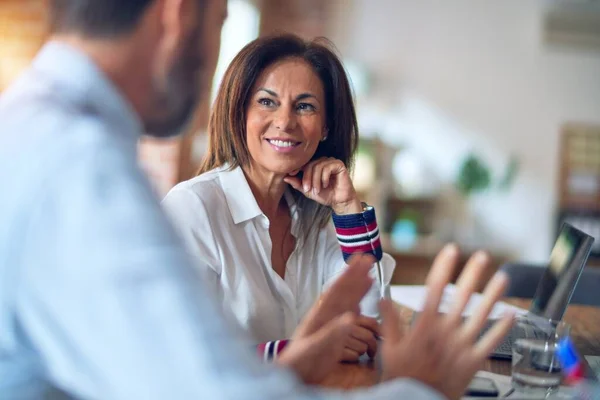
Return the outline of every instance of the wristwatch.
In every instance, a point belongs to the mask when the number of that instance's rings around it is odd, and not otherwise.
[[[373,206],[370,205],[365,202],[361,202],[362,211],[364,212],[373,209]]]

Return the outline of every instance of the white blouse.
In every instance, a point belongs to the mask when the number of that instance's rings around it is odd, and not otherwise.
[[[181,183],[174,187],[165,197],[162,204],[185,243],[208,285],[213,288],[226,313],[230,313],[257,343],[290,338],[300,321],[315,302],[324,288],[346,265],[332,224],[310,236],[303,247],[297,246],[288,259],[283,280],[272,268],[271,259],[272,244],[269,233],[269,221],[259,207],[241,168],[231,170],[221,167]],[[375,283],[361,304],[362,314],[376,316],[379,293],[379,285]],[[298,239],[299,221],[297,207],[290,192],[285,192],[285,198],[289,206],[292,218],[291,233]],[[390,280],[395,264],[393,258],[384,253],[382,263],[386,280]]]

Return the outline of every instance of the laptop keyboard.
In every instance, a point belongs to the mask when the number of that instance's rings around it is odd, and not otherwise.
[[[504,358],[510,358],[512,355],[512,349],[514,341],[514,327],[509,333],[496,348],[492,353],[492,357],[497,356]],[[491,328],[496,321],[492,320],[488,320],[485,325],[480,334],[480,338],[481,337],[486,334]]]

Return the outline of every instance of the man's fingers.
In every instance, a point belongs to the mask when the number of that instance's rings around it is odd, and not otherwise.
[[[472,294],[475,291],[489,260],[489,258],[486,253],[481,251],[474,254],[469,260],[466,265],[457,282],[455,295],[453,304],[450,311],[446,317],[449,328],[452,328],[458,325],[462,318],[462,314],[465,307],[467,305]]]
[[[332,319],[346,312],[352,312],[358,314],[360,301],[368,291],[372,285],[372,280],[368,275],[374,261],[373,257],[369,255],[357,255],[350,258],[348,267],[344,271],[326,291],[322,295],[318,304],[312,307],[309,311],[301,324],[296,330],[294,335],[297,337],[303,337],[314,332]]]
[[[333,342],[339,341],[344,338],[350,335],[355,326],[355,321],[356,317],[351,313],[345,313],[335,318],[327,324],[315,334],[315,337],[321,338],[325,338],[330,341]]]
[[[490,354],[508,334],[514,323],[514,312],[506,315],[492,326],[492,327],[479,341],[476,345],[473,354],[474,357],[477,361],[486,359]]]
[[[372,286],[373,281],[369,274],[375,259],[369,255],[361,255],[352,256],[349,260],[347,268],[336,280],[331,287],[331,292],[344,298],[352,305],[357,305]]]
[[[379,302],[379,307],[383,320],[381,330],[384,340],[391,343],[397,343],[403,336],[404,332],[402,322],[399,313],[395,308],[392,301],[388,299],[384,299]]]
[[[484,291],[480,305],[471,317],[465,322],[464,330],[467,340],[472,341],[478,336],[495,304],[501,299],[508,285],[509,279],[505,272],[497,272],[487,285]]]
[[[337,317],[325,324],[322,328],[317,330],[313,335],[306,338],[311,341],[310,346],[314,349],[322,349],[318,352],[321,353],[326,350],[330,350],[334,351],[338,361],[342,361],[342,357],[345,340],[350,334],[355,324],[355,317],[350,313],[346,313]],[[340,348],[336,350],[336,345]]]
[[[427,295],[422,313],[419,319],[419,325],[426,324],[429,319],[437,315],[440,302],[444,293],[444,289],[449,282],[452,276],[458,260],[459,252],[457,246],[453,244],[450,244],[445,246],[435,259],[431,269],[426,279]]]
[[[361,254],[352,256],[349,260],[346,268],[324,294],[322,298],[323,302],[333,301],[344,305],[346,311],[354,310],[364,296],[370,288],[372,284],[372,279],[369,274],[375,259],[369,255]]]

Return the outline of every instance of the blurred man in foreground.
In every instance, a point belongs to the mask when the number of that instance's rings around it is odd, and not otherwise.
[[[501,274],[489,283],[481,310],[465,325],[459,317],[487,261],[482,253],[471,260],[459,282],[460,294],[453,312],[443,317],[436,314],[439,301],[457,258],[457,249],[451,245],[439,255],[428,279],[430,293],[424,313],[412,332],[400,334],[398,316],[389,303],[382,303],[385,341],[381,349],[385,382],[372,389],[344,394],[310,389],[297,380],[318,381],[333,368],[343,346],[331,346],[350,329],[359,300],[371,284],[367,275],[373,261],[364,255],[353,258],[347,271],[308,315],[279,361],[284,368],[261,364],[244,341],[226,323],[186,257],[136,161],[136,145],[141,131],[162,137],[180,132],[194,108],[202,62],[204,10],[209,0],[50,0],[53,36],[20,79],[0,97],[0,181],[4,190],[0,205],[0,398],[37,399],[51,396],[56,388],[70,397],[112,399],[288,399],[317,398],[422,399],[459,398],[475,371],[512,323],[509,316],[477,343],[476,335],[507,284]]]

